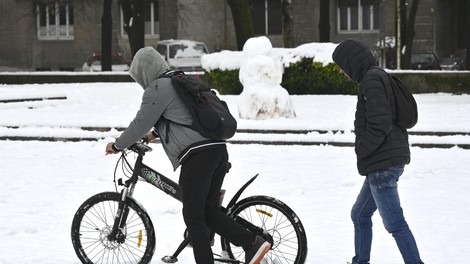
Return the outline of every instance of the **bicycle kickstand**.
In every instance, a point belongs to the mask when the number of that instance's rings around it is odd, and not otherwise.
[[[174,254],[170,256],[166,256],[162,257],[162,261],[166,263],[176,263],[178,260],[177,256],[181,253],[184,248],[188,245],[190,241],[189,242],[189,237],[186,237],[181,243],[177,249],[174,253]]]
[[[184,248],[189,244],[189,237],[186,237],[181,243],[177,249],[174,253],[174,254],[170,256],[170,255],[162,257],[162,261],[165,263],[176,263],[178,260],[177,256],[181,253]],[[219,255],[215,254],[213,254],[220,258],[213,259],[215,260],[222,263],[241,264],[241,262],[237,260],[235,260],[223,258]]]

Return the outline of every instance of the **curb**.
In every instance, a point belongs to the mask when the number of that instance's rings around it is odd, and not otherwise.
[[[272,145],[287,145],[310,146],[325,146],[348,147],[354,147],[354,143],[348,142],[334,142],[312,141],[274,141],[252,140],[227,140],[227,143],[232,144],[249,144]],[[69,142],[92,141],[98,141],[104,138],[69,137],[37,137],[15,136],[2,136],[0,140],[7,141],[37,141],[60,142]],[[470,149],[470,144],[458,144],[436,143],[418,143],[409,145],[412,147],[425,148],[434,148],[447,149],[451,148],[456,147],[464,149]],[[159,143],[158,139],[157,141],[151,143]]]
[[[345,133],[346,130],[323,130],[318,129],[304,130],[286,130],[264,129],[238,129],[236,133],[261,134],[300,134],[317,133],[321,134],[334,133]],[[455,136],[459,135],[466,136],[470,136],[470,132],[450,132],[428,131],[408,131],[408,135],[431,136]],[[108,132],[114,129],[117,131],[124,131],[126,127],[75,127],[85,131]],[[2,127],[12,129],[20,129],[20,126],[4,126],[0,125],[0,129]],[[353,134],[354,130],[347,130],[349,133],[349,131]]]
[[[259,139],[237,139],[227,140],[228,143],[233,144],[250,144],[273,145],[287,145],[310,146],[321,146],[354,147],[354,142],[346,142],[318,140],[270,140],[265,138]],[[9,136],[0,136],[0,140],[21,141],[38,141],[61,142],[99,141],[104,139],[107,137],[102,135],[94,136],[74,137],[40,136],[18,136],[13,135]],[[330,133],[337,134],[352,133],[348,130],[320,130],[316,129],[308,130],[285,130],[263,129],[238,129],[236,133],[251,134],[269,134],[273,135],[288,134],[306,135],[310,133],[326,134]],[[448,143],[415,143],[410,145],[411,147],[428,148],[435,148],[446,149],[456,147],[464,149],[470,149],[470,144]],[[470,132],[443,132],[421,131],[408,131],[409,135],[442,137],[447,136],[470,136]],[[121,131],[125,130],[125,127],[74,127],[74,128],[85,131],[100,132],[104,133],[113,130]],[[12,129],[22,129],[18,126],[0,126],[1,127]],[[154,142],[158,143],[159,139]]]

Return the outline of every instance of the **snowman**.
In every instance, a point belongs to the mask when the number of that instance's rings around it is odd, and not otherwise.
[[[281,86],[283,71],[283,66],[280,61],[276,61],[269,56],[272,49],[271,43],[267,37],[261,37],[251,38],[244,44],[243,51],[244,60],[239,71],[239,77],[240,81],[243,86],[243,90],[238,99],[238,106],[240,118],[245,119],[249,119],[260,120],[276,118],[295,118],[295,113],[294,108],[288,93],[286,89]]]

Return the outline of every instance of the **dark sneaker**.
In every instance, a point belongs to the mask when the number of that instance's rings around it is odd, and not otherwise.
[[[253,242],[252,247],[245,252],[245,264],[259,264],[265,255],[269,250],[271,246],[272,245],[261,237],[261,236],[257,235],[255,239],[255,242]]]

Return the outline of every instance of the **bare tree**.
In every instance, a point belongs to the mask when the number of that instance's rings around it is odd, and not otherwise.
[[[414,29],[415,21],[419,3],[419,0],[413,0],[410,9],[409,14],[407,19],[404,19],[404,23],[402,28],[405,28],[404,34],[401,34],[405,37],[402,41],[406,47],[405,52],[402,58],[402,62],[403,68],[408,69],[411,65],[411,56],[413,48],[413,41],[415,33]],[[400,6],[405,6],[403,13],[405,18],[407,12],[405,2]],[[404,2],[406,0],[400,0]]]
[[[281,4],[282,16],[282,25],[283,31],[282,29],[283,37],[283,43],[285,48],[292,48],[293,46],[293,38],[294,31],[293,24],[293,13],[292,0],[282,0]]]
[[[179,35],[178,28],[178,23],[179,15],[177,20],[174,15],[179,13],[178,6],[178,0],[159,0],[158,2],[160,9],[159,17],[160,29],[160,40],[171,39],[177,39]],[[160,10],[164,10],[163,12]]]
[[[329,18],[330,20],[329,13],[329,0],[320,0],[320,13],[319,22],[320,42],[330,42],[330,27]]]
[[[102,37],[101,41],[102,41],[101,56],[102,64],[101,62],[102,71],[111,71],[112,69],[111,52],[112,54],[112,21],[111,10],[112,0],[104,0],[103,8],[102,23]]]
[[[468,70],[470,69],[470,3],[469,1],[465,1],[465,26],[465,45],[466,49],[465,56],[465,60],[464,65],[465,63],[465,69]]]
[[[250,6],[249,4],[249,0],[228,0],[228,5],[230,6],[232,14],[234,24],[238,50],[242,50],[245,42],[250,38],[254,36],[254,32]]]
[[[133,58],[137,51],[145,46],[145,25],[144,16],[143,12],[144,0],[122,0],[121,5],[123,14],[124,24],[124,29],[127,33],[132,54]]]

